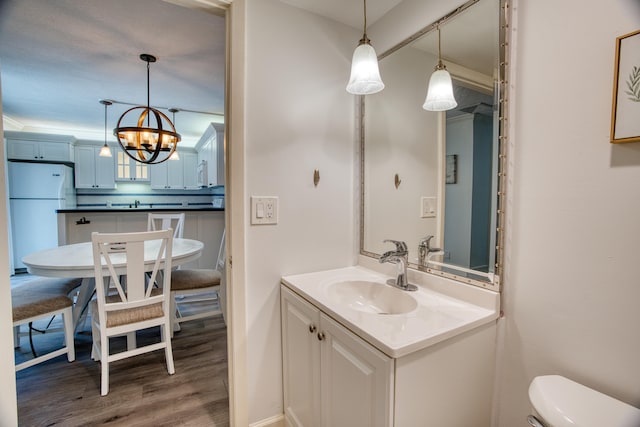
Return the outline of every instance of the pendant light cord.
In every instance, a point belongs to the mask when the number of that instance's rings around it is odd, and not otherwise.
[[[367,21],[367,15],[366,4],[366,0],[364,0],[364,33],[366,37]]]
[[[147,108],[150,109],[150,62],[148,59],[147,62]],[[150,127],[150,114],[147,114],[147,126]]]
[[[363,36],[361,40],[360,39],[359,44],[369,44],[370,40],[368,38],[366,33],[367,27],[367,19],[366,4],[366,0],[363,0],[364,4],[364,21]]]
[[[446,69],[442,61],[441,52],[441,38],[440,27],[439,23],[436,27],[438,34],[438,62],[435,68],[435,70],[441,70]]]
[[[105,122],[104,129],[104,138],[105,146],[107,143],[107,109],[108,105],[105,101],[104,105],[105,107],[105,117],[104,124]]]

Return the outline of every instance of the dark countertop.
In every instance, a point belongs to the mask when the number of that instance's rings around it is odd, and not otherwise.
[[[169,212],[180,212],[187,211],[191,212],[206,211],[219,211],[223,212],[225,208],[215,208],[211,206],[186,206],[188,207],[180,206],[171,207],[163,206],[156,207],[140,207],[136,208],[118,207],[109,208],[103,207],[82,207],[56,210],[57,213],[104,213],[108,212],[119,213],[128,212],[126,213],[145,212],[156,212],[160,211]]]

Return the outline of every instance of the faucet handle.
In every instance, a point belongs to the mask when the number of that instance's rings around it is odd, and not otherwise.
[[[406,253],[408,252],[408,248],[405,242],[403,241],[399,241],[388,239],[386,239],[382,242],[387,243],[394,243],[396,246],[396,250],[399,252]]]
[[[430,241],[435,237],[432,235],[427,235],[427,236],[421,239],[419,245],[422,247],[430,248]]]

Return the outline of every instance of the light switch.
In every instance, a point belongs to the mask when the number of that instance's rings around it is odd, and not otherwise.
[[[278,197],[272,196],[251,196],[251,224],[254,225],[277,224],[278,220]]]
[[[420,212],[420,217],[423,218],[436,217],[437,207],[437,197],[421,197]]]

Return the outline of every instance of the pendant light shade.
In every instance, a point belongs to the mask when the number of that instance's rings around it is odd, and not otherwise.
[[[430,78],[428,88],[426,99],[423,108],[429,111],[448,111],[458,106],[453,94],[453,89],[451,77],[441,59],[440,38],[440,29],[438,26],[438,63],[435,68],[435,70]]]
[[[449,72],[445,69],[436,69],[430,78],[429,83],[427,96],[423,108],[429,111],[444,111],[452,109],[456,107],[457,103],[453,95],[452,81]]]
[[[375,50],[372,46],[366,34],[366,0],[364,0],[364,27],[363,36],[353,54],[350,78],[346,89],[349,93],[357,95],[364,95],[377,93],[384,88],[384,83],[382,82],[379,70],[377,56]]]
[[[170,119],[163,113],[149,105],[149,71],[151,62],[156,62],[156,58],[152,55],[142,53],[139,58],[147,63],[147,106],[137,106],[126,111],[120,118],[114,133],[123,151],[132,159],[138,162],[148,164],[157,164],[168,160],[177,148],[177,143],[181,141],[181,135],[176,130]]]
[[[353,54],[350,79],[346,89],[350,94],[363,95],[376,93],[380,91],[384,88],[384,84],[381,79],[378,65],[377,56],[375,50],[368,41],[358,45]]]
[[[112,157],[112,153],[110,148],[107,143],[107,109],[109,105],[112,105],[112,102],[108,100],[102,100],[98,101],[105,107],[104,132],[104,144],[101,149],[99,153],[99,157]]]

